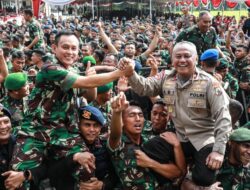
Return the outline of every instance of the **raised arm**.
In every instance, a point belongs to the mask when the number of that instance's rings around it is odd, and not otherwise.
[[[122,92],[121,92],[111,100],[111,105],[113,112],[111,120],[111,124],[109,141],[108,141],[110,148],[114,149],[118,147],[121,140],[122,130],[122,124],[123,126],[122,119],[122,113],[128,106],[128,102],[127,102],[125,94]]]
[[[98,27],[100,36],[103,42],[107,45],[110,52],[116,54],[118,54],[119,53],[115,47],[113,45],[110,39],[106,34],[102,26],[101,22],[98,22]]]

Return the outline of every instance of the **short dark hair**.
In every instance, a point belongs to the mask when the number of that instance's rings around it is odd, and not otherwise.
[[[160,98],[162,99],[157,99],[154,103],[153,105],[159,105],[166,106],[166,104],[164,100],[165,99]]]
[[[32,9],[25,9],[24,12],[25,15],[28,15],[32,17],[33,16],[33,12]]]
[[[241,45],[238,45],[237,44],[236,49],[239,48],[243,48],[246,52],[246,54],[249,50],[249,47],[245,46],[247,45],[239,44]]]
[[[69,36],[73,35],[74,36],[78,39],[78,38],[74,32],[72,31],[64,30],[59,32],[58,32],[55,37],[55,43],[57,46],[59,42],[61,37],[64,36]]]
[[[131,40],[127,42],[126,42],[124,46],[125,47],[129,45],[134,45],[136,48],[136,42]]]
[[[11,56],[12,56],[12,61],[14,59],[18,59],[23,58],[24,60],[25,56],[26,55],[22,52],[24,51],[14,51]]]
[[[240,119],[242,115],[244,110],[243,106],[239,101],[232,99],[230,99],[229,105],[229,109],[232,120],[232,124],[236,124],[234,123],[236,122]]]

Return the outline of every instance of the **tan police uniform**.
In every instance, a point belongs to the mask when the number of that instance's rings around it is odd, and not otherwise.
[[[168,106],[168,110],[172,117],[176,130],[177,136],[181,142],[186,142],[190,141],[197,151],[201,150],[205,146],[209,144],[214,143],[212,151],[223,154],[225,153],[226,143],[228,139],[228,135],[231,130],[231,119],[229,111],[229,100],[227,95],[217,80],[205,72],[197,68],[194,77],[182,85],[179,81],[176,75],[176,71],[174,70],[167,76],[163,71],[154,77],[144,78],[134,73],[134,75],[129,78],[129,82],[135,92],[141,95],[154,96],[162,94]]]

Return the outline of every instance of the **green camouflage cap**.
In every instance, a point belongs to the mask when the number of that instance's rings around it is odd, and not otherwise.
[[[102,86],[99,86],[97,89],[97,93],[100,94],[98,93],[103,93],[107,92],[111,89],[113,88],[113,82],[109,82],[111,83],[108,83]]]
[[[18,73],[12,73],[7,76],[4,83],[5,88],[9,90],[18,90],[24,86],[26,85],[27,79],[27,74],[20,72],[16,72]]]
[[[242,142],[250,141],[250,130],[246,128],[240,127],[242,128],[239,128],[233,131],[230,136],[229,139],[233,141]]]
[[[92,56],[85,56],[83,59],[83,64],[86,65],[87,65],[88,61],[92,62],[91,63],[91,65],[96,65],[96,61],[94,57]]]

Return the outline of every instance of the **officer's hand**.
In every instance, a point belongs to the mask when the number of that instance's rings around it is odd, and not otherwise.
[[[138,166],[145,168],[149,168],[152,164],[151,164],[153,160],[149,157],[143,152],[140,150],[135,150],[136,161]]]
[[[7,178],[4,182],[5,187],[9,190],[13,190],[19,188],[25,180],[23,172],[11,171],[7,171],[2,174],[2,176],[7,177]]]
[[[113,112],[120,113],[128,107],[129,103],[126,99],[126,97],[124,93],[122,92],[119,93],[119,94],[111,99],[111,107],[113,111]]]
[[[86,69],[85,74],[86,76],[95,75],[96,73],[96,72],[95,68],[91,67],[91,62],[89,61],[88,60]]]
[[[207,167],[213,170],[216,170],[220,168],[222,164],[224,159],[224,155],[221,154],[217,152],[211,152],[208,156],[206,160],[206,163]]]
[[[123,71],[123,75],[127,77],[128,77],[132,76],[134,71],[134,67],[135,65],[133,60],[128,58],[123,58],[119,61],[118,65],[118,69],[122,71]]]
[[[102,190],[103,184],[103,182],[99,180],[98,179],[93,177],[94,178],[92,178],[87,182],[81,182],[80,185],[80,190]]]
[[[175,133],[171,132],[163,132],[165,133],[161,133],[160,136],[162,138],[168,142],[170,144],[174,146],[172,147],[178,147],[180,146],[180,142],[177,137]]]
[[[95,159],[94,155],[88,152],[78,152],[80,153],[75,153],[73,157],[73,159],[74,161],[79,163],[82,166],[90,173],[94,170],[95,170]]]

